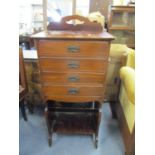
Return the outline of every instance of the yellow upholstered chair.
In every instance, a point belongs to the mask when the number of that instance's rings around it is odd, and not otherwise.
[[[126,65],[120,68],[120,76],[121,82],[119,95],[118,99],[119,101],[116,106],[117,115],[119,123],[125,146],[126,154],[132,154],[134,151],[134,147],[135,129],[135,51],[132,49],[128,48],[126,63]]]

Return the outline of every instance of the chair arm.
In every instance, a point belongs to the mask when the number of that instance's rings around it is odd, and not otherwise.
[[[124,86],[128,96],[130,100],[134,105],[135,101],[135,70],[133,68],[126,66],[125,66],[121,68],[120,71],[120,76],[122,83]]]

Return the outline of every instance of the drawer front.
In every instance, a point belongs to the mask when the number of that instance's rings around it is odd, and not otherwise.
[[[46,102],[48,100],[54,100],[58,101],[67,102],[67,103],[70,102],[75,102],[73,103],[79,102],[77,103],[82,102],[88,102],[92,101],[90,102],[94,101],[98,101],[103,102],[104,98],[103,94],[102,96],[77,96],[73,95],[75,96],[71,95],[58,95],[46,94],[45,98]]]
[[[70,71],[87,72],[99,72],[104,73],[107,67],[107,61],[105,60],[94,60],[96,59],[91,60],[87,59],[88,60],[82,59],[75,60],[71,59],[73,60],[69,59],[71,60],[63,59],[51,59],[45,58],[47,59],[39,59],[39,62],[41,71]]]
[[[72,56],[81,57],[105,57],[107,58],[108,56],[109,46],[110,48],[109,43],[101,41],[56,41],[44,40],[40,40],[38,45],[39,57],[74,57]]]
[[[62,95],[62,96],[66,95],[75,96],[103,96],[104,92],[104,87],[102,86],[90,86],[74,85],[53,85],[47,86],[43,85],[42,87],[43,93],[44,91],[45,96],[48,95]]]
[[[41,78],[42,78],[42,82],[44,83],[53,84],[58,84],[75,83],[80,83],[97,84],[103,84],[105,81],[105,74],[91,74],[71,72],[72,73],[51,73],[43,72]]]

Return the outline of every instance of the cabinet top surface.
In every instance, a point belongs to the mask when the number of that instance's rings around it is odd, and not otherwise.
[[[110,41],[114,39],[114,36],[113,36],[107,32],[103,31],[104,32],[94,32],[78,31],[47,31],[49,32],[42,31],[42,32],[32,35],[31,38],[38,39],[64,39],[68,40],[70,39],[74,40],[78,39],[87,40],[105,40]]]

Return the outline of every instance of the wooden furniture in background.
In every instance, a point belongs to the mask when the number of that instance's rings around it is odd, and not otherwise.
[[[25,96],[27,93],[28,92],[26,80],[25,70],[23,58],[22,48],[19,48],[19,103],[21,108],[21,112],[23,117],[26,122],[27,120],[27,118],[25,110]]]
[[[128,47],[135,48],[135,6],[112,6],[114,5],[110,6],[109,14],[108,19],[108,32],[109,32],[115,36],[116,38],[113,42],[113,43],[122,44],[126,44]]]
[[[26,72],[26,77],[28,89],[28,93],[26,97],[26,100],[28,104],[27,105],[30,112],[33,113],[34,110],[36,106],[38,107],[42,107],[43,104],[42,103],[41,90],[40,74],[39,69],[38,58],[33,56],[33,53],[37,53],[38,52],[34,51],[30,50],[32,51],[23,51],[26,53],[24,59],[25,68]],[[26,55],[27,54],[29,55]]]
[[[76,16],[62,18],[62,21],[59,25],[59,30],[55,27],[56,23],[54,23],[48,26],[49,30],[32,36],[35,40],[36,47],[37,49],[41,76],[42,90],[44,101],[46,104],[46,118],[49,134],[49,145],[51,145],[52,141],[51,137],[53,132],[74,133],[95,135],[95,145],[97,148],[98,136],[98,132],[100,121],[101,115],[101,111],[100,109],[104,99],[105,83],[105,79],[106,75],[109,52],[111,40],[114,40],[113,36],[106,32],[102,32],[100,26],[98,32],[96,28],[100,25],[92,23],[89,28],[89,23],[85,21],[83,25],[70,25],[66,26],[67,21],[71,19],[77,19],[83,21],[84,17]],[[95,28],[95,31],[92,30]],[[56,29],[57,31],[53,31]],[[85,25],[86,23],[87,27]]]

